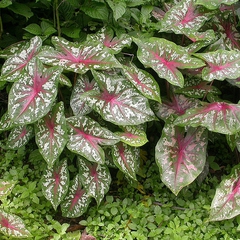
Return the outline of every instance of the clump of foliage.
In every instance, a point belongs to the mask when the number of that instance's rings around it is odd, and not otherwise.
[[[7,135],[7,140],[3,144],[4,148],[15,150],[33,142],[45,161],[45,170],[41,179],[42,193],[56,211],[60,205],[63,217],[74,218],[83,215],[93,198],[98,206],[109,189],[111,181],[110,168],[117,168],[124,173],[129,182],[137,184],[137,175],[141,171],[140,158],[140,148],[148,142],[148,130],[150,125],[156,122],[162,126],[154,131],[159,135],[155,148],[155,160],[159,169],[161,181],[176,195],[195,180],[201,174],[206,174],[209,134],[225,134],[230,149],[240,151],[240,116],[239,93],[240,61],[238,23],[239,6],[236,0],[226,1],[186,0],[165,2],[157,1],[104,0],[100,1],[39,1],[26,4],[9,1],[0,2],[1,14],[0,34],[3,40],[12,39],[13,44],[2,50],[0,55],[4,60],[1,70],[1,90],[8,94],[7,106],[0,121],[0,131]],[[240,165],[235,165],[231,172],[220,184],[213,199],[209,219],[215,221],[233,218],[239,214],[239,177]],[[7,234],[22,237],[30,236],[20,219],[2,210],[0,221],[2,231]],[[2,180],[3,196],[8,195],[14,187],[15,182]],[[17,23],[12,14],[17,14],[24,31],[14,33],[10,27]],[[229,97],[223,94],[227,91],[233,91],[238,94]],[[17,42],[18,38],[23,38],[27,41]],[[78,171],[70,171],[70,166],[74,167]]]

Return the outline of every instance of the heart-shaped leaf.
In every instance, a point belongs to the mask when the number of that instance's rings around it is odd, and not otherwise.
[[[117,125],[135,125],[154,120],[155,118],[154,114],[150,108],[147,99],[142,96],[132,85],[130,82],[121,76],[114,76],[104,73],[95,72],[95,71],[93,72],[95,79],[102,88],[102,92],[99,93],[95,91],[89,91],[89,93],[85,98],[88,104],[97,112],[102,116],[102,118]]]
[[[145,66],[150,67],[156,71],[160,78],[164,78],[165,79],[172,84],[178,86],[183,87],[184,83],[184,79],[182,73],[178,69],[178,68],[182,69],[187,68],[198,68],[204,66],[204,62],[199,59],[194,58],[190,56],[185,48],[177,45],[176,44],[165,39],[151,37],[150,39],[141,41],[141,40],[134,38],[134,42],[138,45],[138,49],[137,54],[138,58]]]
[[[54,209],[56,210],[58,206],[63,200],[68,191],[69,181],[69,174],[67,166],[67,161],[66,159],[56,164],[50,169],[46,169],[44,175],[43,173],[42,182],[42,192],[46,199],[50,201]]]
[[[0,131],[5,131],[10,129],[12,128],[17,124],[14,124],[11,120],[10,116],[9,116],[8,112],[7,112],[3,114],[0,121]]]
[[[194,127],[201,126],[206,127],[210,131],[216,132],[224,134],[234,134],[240,131],[240,106],[237,104],[230,104],[223,102],[215,102],[211,103],[205,103],[204,106],[195,108],[196,109],[187,110],[185,114],[179,117],[175,120],[174,124],[181,126],[190,126]]]
[[[74,115],[85,115],[91,112],[92,108],[87,105],[85,99],[80,97],[82,94],[88,92],[86,91],[94,90],[99,91],[99,89],[97,84],[93,79],[90,83],[88,76],[86,75],[80,75],[77,79],[77,81],[72,92],[71,98],[70,100],[70,104],[73,111]]]
[[[217,188],[214,198],[211,205],[210,217],[210,221],[218,221],[228,219],[230,219],[240,214],[240,165],[236,165],[232,170],[231,174],[226,177],[225,178],[220,184]]]
[[[4,235],[15,238],[25,238],[25,239],[32,236],[30,232],[27,230],[23,221],[21,218],[13,214],[8,213],[4,212],[6,211],[0,210],[0,233],[1,231]]]
[[[112,147],[112,154],[113,160],[116,166],[125,174],[129,177],[134,180],[137,180],[136,175],[137,172],[139,167],[140,149],[135,147],[133,147],[121,142],[119,142]]]
[[[131,44],[132,40],[130,36],[126,34],[122,34],[118,37],[114,37],[114,33],[112,29],[103,27],[105,28],[103,28],[95,34],[89,34],[87,37],[88,40],[96,42],[100,42],[103,43],[104,46],[107,47],[110,52],[110,53],[115,54],[119,53],[124,47],[129,47]]]
[[[202,72],[202,78],[207,81],[211,81],[215,79],[220,80],[225,80],[226,78],[231,79],[235,79],[239,77],[240,77],[240,52],[234,50],[230,51],[224,50],[217,50],[217,51],[205,53],[199,53],[193,54],[196,56],[205,61],[208,65],[208,66],[203,69]]]
[[[52,41],[56,49],[56,50],[50,47],[46,47],[45,50],[40,53],[38,57],[42,61],[46,64],[56,66],[60,66],[67,70],[78,73],[83,74],[92,68],[97,69],[109,69],[115,67],[121,68],[120,64],[113,55],[109,53],[102,43],[96,44],[93,40],[92,42],[78,43],[72,43],[60,37],[53,37]]]
[[[36,142],[38,146],[40,152],[47,163],[49,167],[52,167],[54,163],[58,158],[63,150],[67,142],[68,137],[67,134],[67,129],[66,122],[64,114],[64,106],[62,101],[53,107],[52,111],[48,113],[45,117],[39,120],[35,125],[35,134]]]
[[[220,95],[221,93],[219,89],[211,85],[207,85],[210,83],[206,81],[202,81],[201,79],[195,78],[191,78],[186,81],[184,86],[183,88],[179,88],[175,90],[175,93],[181,93],[189,97],[196,98],[202,98],[208,94],[209,93],[215,94],[216,95]]]
[[[14,187],[16,183],[16,181],[11,180],[5,181],[7,180],[2,180],[1,178],[0,183],[0,199],[6,198],[11,192]]]
[[[11,82],[15,81],[19,78],[19,74],[23,71],[21,70],[25,69],[29,62],[35,57],[39,50],[42,45],[42,41],[41,38],[36,36],[37,37],[32,38],[28,44],[25,44],[23,48],[15,54],[7,59],[3,65],[2,67],[2,71],[1,80],[5,81],[9,81]]]
[[[90,196],[89,198],[87,191],[82,188],[80,179],[79,175],[77,175],[72,182],[72,185],[70,186],[68,194],[65,201],[61,204],[61,208],[63,216],[66,217],[71,218],[75,218],[80,216],[86,211],[91,200]]]
[[[89,162],[80,156],[78,159],[79,171],[79,176],[83,185],[87,192],[89,196],[93,197],[96,201],[98,205],[99,205],[102,200],[109,189],[111,181],[111,176],[108,167],[105,165],[94,163]]]
[[[32,61],[28,65],[28,71],[22,73],[18,77],[18,81],[15,82],[12,87],[9,94],[8,111],[10,118],[16,123],[21,124],[25,124],[32,123],[36,121],[41,118],[49,112],[57,94],[58,79],[61,71],[58,67],[48,68],[43,67],[43,66],[39,60]]]
[[[9,56],[16,54],[26,45],[26,41],[19,41],[21,42],[17,42],[12,44],[4,49],[0,51],[0,58],[4,58],[5,59],[9,58]]]
[[[67,119],[67,122],[69,126],[69,140],[67,144],[67,148],[72,151],[79,154],[87,159],[87,160],[103,164],[104,163],[105,155],[103,149],[98,145],[113,145],[119,141],[118,137],[113,134],[112,132],[105,128],[100,126],[101,125],[90,118],[85,116],[75,116]]]
[[[21,126],[16,126],[16,127],[12,129],[8,137],[8,139],[6,145],[7,148],[16,150],[28,143],[28,142],[33,135],[33,127],[29,125],[23,125],[25,126],[19,125]]]
[[[172,94],[171,99],[172,100],[164,99],[162,104],[156,103],[157,104],[153,104],[153,109],[155,113],[159,118],[164,120],[165,121],[169,118],[174,116],[174,117],[183,115],[186,111],[188,109],[194,108],[198,106],[199,105],[199,101],[196,101],[198,100],[192,98],[188,98],[183,95],[173,95]]]
[[[143,146],[146,142],[147,144],[148,140],[145,132],[137,127],[135,126],[126,126],[122,127],[123,132],[115,132],[115,134],[119,136],[121,141],[131,146],[138,147]]]
[[[210,0],[212,1],[206,0],[196,0],[196,3],[194,4],[202,5],[207,8],[213,10],[219,8],[221,4],[232,5],[234,3],[238,2],[238,0]]]
[[[161,103],[160,92],[159,86],[158,84],[151,74],[147,72],[136,67],[135,65],[131,64],[131,66],[125,66],[123,67],[123,71],[126,76],[132,83],[146,98],[154,100]]]
[[[174,5],[171,9],[168,10],[161,21],[161,27],[160,31],[165,32],[169,31],[170,30],[177,34],[183,34],[181,33],[188,35],[189,31],[194,33],[198,31],[208,19],[208,18],[207,14],[205,14],[201,13],[201,10],[199,6],[195,5],[195,0],[182,0]]]
[[[184,128],[177,127],[172,124],[167,122],[164,127],[161,137],[158,142],[155,149],[155,156],[160,172],[160,176],[163,183],[176,195],[177,195],[182,188],[188,185],[195,180],[202,171],[204,167],[206,159],[206,149],[208,140],[208,136],[206,128],[189,128],[185,137],[185,132]]]

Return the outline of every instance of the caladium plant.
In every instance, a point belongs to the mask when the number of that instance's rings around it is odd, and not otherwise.
[[[53,36],[45,41],[38,37],[15,44],[0,52],[0,57],[5,59],[1,71],[0,81],[6,85],[9,98],[7,111],[0,118],[0,132],[8,131],[5,148],[17,149],[35,140],[40,153],[46,161],[46,167],[42,179],[42,192],[56,210],[60,206],[64,217],[78,217],[85,212],[93,197],[99,205],[108,190],[111,180],[111,167],[119,168],[130,182],[137,182],[140,165],[140,148],[148,142],[150,121],[158,121],[161,126],[153,137],[160,136],[155,147],[155,159],[159,167],[161,180],[176,195],[199,176],[203,170],[207,159],[208,132],[226,134],[230,148],[240,150],[240,112],[239,97],[233,100],[222,94],[226,86],[239,90],[240,62],[238,27],[236,23],[236,0],[229,1],[225,0],[180,0],[158,6],[145,6],[138,9],[141,4],[130,1],[105,1],[91,1],[91,7],[95,4],[102,9],[89,9],[85,3],[81,8],[90,17],[105,21],[101,29],[99,22],[91,28],[91,33],[74,39]],[[220,220],[230,218],[238,214],[238,167],[234,173],[219,186],[212,205],[211,220]],[[13,236],[15,230],[26,237],[29,233],[8,220],[13,217],[0,211],[0,228],[6,234]],[[1,197],[10,193],[14,183],[1,183]],[[69,163],[79,169],[69,175]],[[151,12],[157,20],[147,19]],[[106,12],[108,8],[112,11],[110,15],[101,13]],[[129,22],[134,25],[127,27],[123,24]],[[122,8],[121,12],[116,11],[115,7]],[[109,16],[113,21],[107,22]],[[224,190],[225,186],[229,187],[228,191]]]

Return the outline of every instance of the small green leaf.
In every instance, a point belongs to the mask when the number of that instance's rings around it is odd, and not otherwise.
[[[79,8],[86,14],[93,18],[107,21],[108,19],[108,14],[109,12],[107,7],[105,3],[93,1],[87,1],[87,2]]]
[[[33,23],[31,24],[30,24],[24,28],[23,29],[28,32],[34,35],[40,36],[42,34],[42,30],[40,26],[37,24]]]
[[[114,18],[116,21],[121,17],[123,16],[126,10],[126,3],[122,1],[118,1],[106,0],[106,1],[110,7],[112,9]]]
[[[22,15],[23,16],[27,18],[25,19],[27,19],[33,16],[34,15],[30,8],[29,8],[27,4],[25,4],[19,3],[14,1],[8,8],[9,9],[15,13],[16,14]]]
[[[12,0],[1,0],[0,3],[0,8],[5,8],[12,4]]]

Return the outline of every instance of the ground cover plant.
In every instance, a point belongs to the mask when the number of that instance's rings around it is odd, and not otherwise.
[[[0,23],[1,49],[0,56],[2,60],[0,83],[2,97],[5,101],[1,108],[0,132],[3,139],[1,145],[3,149],[16,151],[26,146],[32,146],[41,156],[45,160],[41,179],[30,187],[41,186],[42,193],[56,211],[61,211],[62,217],[75,218],[83,215],[94,201],[99,206],[110,187],[113,169],[121,171],[131,184],[137,186],[141,172],[144,167],[141,163],[141,149],[147,148],[147,152],[154,151],[154,160],[159,170],[158,176],[163,184],[176,196],[199,177],[208,176],[208,165],[219,166],[223,162],[216,162],[217,156],[211,156],[210,146],[218,137],[225,139],[233,153],[232,170],[220,183],[213,198],[210,210],[209,221],[218,221],[236,217],[239,213],[239,179],[240,123],[239,86],[240,71],[239,34],[239,5],[237,0],[225,1],[215,0],[210,2],[202,0],[162,1],[99,0],[91,1],[52,1],[42,0],[25,3],[9,1],[0,1],[1,14]],[[31,235],[20,218],[2,205],[0,223],[1,231],[8,236],[27,237]],[[1,180],[1,195],[3,199],[9,199],[21,182],[17,179]],[[38,203],[38,198],[34,195],[32,199]]]

